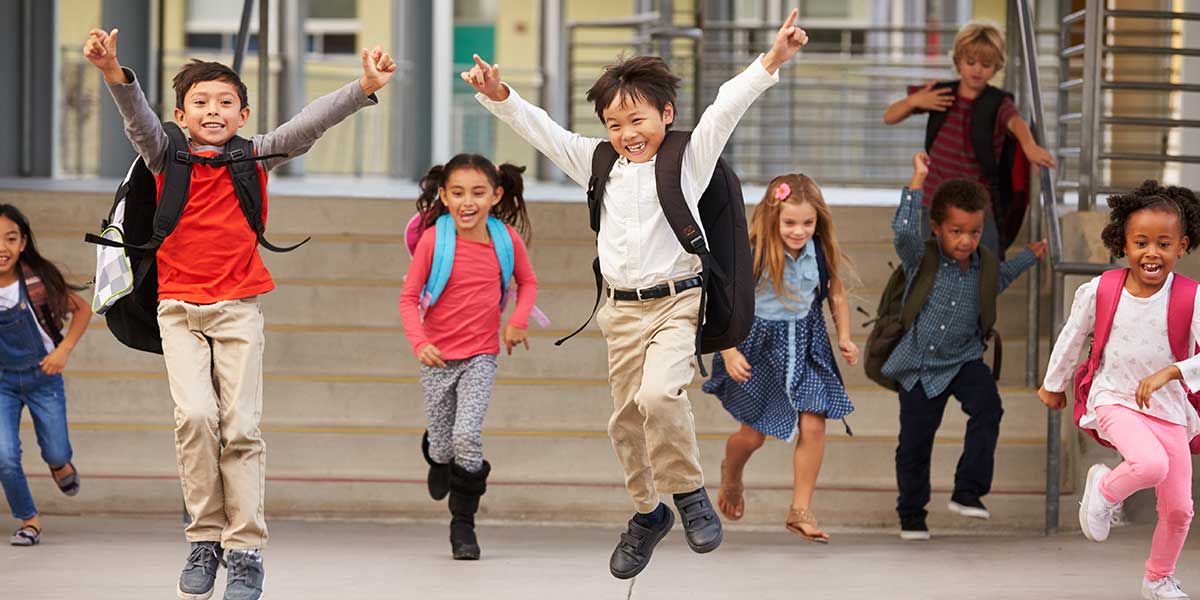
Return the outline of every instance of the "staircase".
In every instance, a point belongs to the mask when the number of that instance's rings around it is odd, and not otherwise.
[[[443,518],[446,508],[427,499],[419,442],[425,420],[417,363],[404,337],[395,303],[409,259],[399,230],[412,214],[412,200],[273,197],[269,231],[278,243],[315,236],[301,251],[282,255],[263,253],[279,287],[263,299],[267,323],[264,429],[268,459],[267,512],[272,517]],[[485,454],[494,466],[492,486],[481,510],[488,519],[613,523],[628,517],[630,505],[605,428],[611,409],[604,342],[595,326],[558,349],[551,342],[580,323],[594,299],[589,266],[595,246],[580,203],[535,201],[530,207],[535,236],[530,255],[540,280],[539,304],[553,321],[549,330],[531,329],[532,351],[501,357],[493,401],[485,426]],[[173,407],[160,357],[126,349],[115,341],[98,317],[71,359],[66,378],[72,439],[85,488],[76,499],[59,496],[38,456],[31,426],[22,429],[26,465],[40,506],[47,513],[178,514],[181,504],[173,438]],[[966,521],[945,511],[966,420],[959,409],[949,408],[934,453],[931,527],[998,531],[1033,530],[1042,527],[1045,477],[1045,412],[1032,390],[1025,388],[1019,357],[1024,356],[1027,287],[1023,277],[1001,297],[999,326],[1009,358],[1000,383],[1005,404],[990,522]],[[848,418],[856,435],[848,437],[839,422],[829,422],[827,454],[818,485],[815,511],[828,526],[895,527],[894,449],[899,426],[896,395],[871,384],[860,368],[841,365],[856,411]],[[108,193],[0,191],[0,202],[16,203],[31,218],[42,252],[68,270],[73,281],[90,280],[95,250],[80,240],[107,210],[111,197]],[[834,206],[833,213],[844,247],[863,282],[851,289],[853,304],[871,311],[896,259],[890,243],[891,206]],[[747,467],[747,523],[781,526],[791,498],[791,445],[771,440]],[[690,390],[709,489],[715,496],[725,437],[737,427],[715,398],[699,391],[699,377]],[[864,316],[854,311],[854,335],[861,348],[865,341]]]

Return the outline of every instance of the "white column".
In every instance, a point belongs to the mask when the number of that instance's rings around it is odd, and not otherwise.
[[[432,131],[431,158],[436,163],[442,163],[452,157],[451,143],[452,101],[453,65],[453,3],[446,1],[433,2],[433,44],[431,76],[432,104],[431,117]]]

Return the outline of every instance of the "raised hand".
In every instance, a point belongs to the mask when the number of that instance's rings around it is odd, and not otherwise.
[[[950,88],[946,87],[934,89],[935,81],[930,81],[919,90],[908,96],[907,100],[911,109],[924,111],[945,112],[955,102],[954,91]]]
[[[501,83],[500,65],[490,65],[477,54],[473,54],[473,58],[476,64],[469,71],[465,71],[460,74],[461,78],[475,89],[492,100],[498,102],[506,100],[509,94],[506,86]]]
[[[909,185],[909,189],[914,191],[922,188],[925,180],[929,173],[930,157],[926,152],[922,151],[913,155],[913,175]]]
[[[83,53],[86,59],[103,72],[107,83],[123,83],[127,81],[117,59],[117,38],[119,33],[119,29],[114,29],[107,33],[100,29],[92,29],[83,47]]]
[[[780,66],[792,58],[802,47],[808,43],[808,36],[802,28],[795,26],[795,22],[798,15],[798,9],[793,9],[788,18],[778,32],[771,48],[763,57],[762,63],[769,73],[774,74]]]
[[[360,80],[360,84],[365,94],[369,96],[386,86],[397,69],[397,66],[389,54],[383,51],[382,46],[377,46],[369,51],[364,48],[361,53],[363,71],[364,75]]]

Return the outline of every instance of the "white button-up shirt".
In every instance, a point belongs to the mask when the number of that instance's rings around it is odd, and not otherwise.
[[[692,276],[701,272],[701,260],[683,249],[662,211],[657,194],[654,158],[645,163],[634,163],[621,156],[611,171],[602,200],[598,249],[602,274],[610,287],[617,289],[635,289]],[[683,195],[695,219],[699,225],[698,202],[709,183],[719,157],[736,124],[759,95],[778,81],[778,73],[769,74],[762,65],[760,56],[744,71],[722,85],[714,102],[702,115],[691,136],[683,157],[681,183]],[[567,130],[554,122],[544,110],[525,101],[509,86],[510,95],[504,102],[495,102],[480,94],[475,95],[478,101],[551,160],[572,179],[586,189],[590,180],[592,155],[602,139],[585,137]]]

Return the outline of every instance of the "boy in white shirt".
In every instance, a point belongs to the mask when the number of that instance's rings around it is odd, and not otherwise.
[[[612,169],[601,202],[598,248],[600,269],[609,289],[609,299],[595,316],[608,344],[609,374],[615,409],[607,427],[637,511],[612,555],[609,569],[616,578],[631,579],[647,566],[655,546],[673,526],[674,516],[659,500],[659,493],[673,493],[691,549],[701,554],[715,550],[722,541],[721,523],[704,489],[691,407],[685,388],[693,378],[701,289],[701,260],[683,249],[667,221],[658,199],[654,159],[674,118],[678,79],[658,57],[634,57],[607,68],[588,93],[619,157]],[[721,87],[717,97],[698,122],[685,150],[680,185],[696,223],[700,222],[697,206],[728,138],[744,113],[759,95],[778,81],[778,69],[807,42],[807,34],[793,24],[798,13],[794,9],[767,53]],[[584,137],[560,127],[541,109],[528,103],[500,79],[500,69],[475,56],[476,66],[461,76],[478,91],[477,100],[585,188],[589,186],[594,151],[605,140]]]

